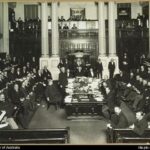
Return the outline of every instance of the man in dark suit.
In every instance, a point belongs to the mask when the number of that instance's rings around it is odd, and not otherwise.
[[[100,78],[102,78],[103,66],[102,61],[101,63],[101,59],[98,59],[96,66],[97,77]]]
[[[60,88],[63,88],[63,90],[66,86],[68,82],[67,79],[67,73],[66,75],[65,68],[63,67],[61,67],[61,72],[59,74],[59,82]]]
[[[20,79],[21,77],[22,79],[22,74],[20,68],[17,68],[16,74],[16,78]]]
[[[85,73],[83,67],[80,66],[76,68],[75,73],[75,77],[80,77],[85,76]]]
[[[133,130],[133,132],[140,136],[141,136],[145,133],[144,132],[148,127],[148,123],[145,117],[145,114],[144,113],[140,111],[141,112],[137,112],[136,115],[136,122],[128,127]]]
[[[74,77],[72,71],[71,73],[70,69],[67,69],[66,72],[67,78],[73,78]]]
[[[104,117],[107,117],[105,118],[110,119],[112,114],[114,113],[114,107],[117,103],[116,98],[116,90],[114,89],[110,90],[110,89],[106,83],[104,81],[103,86],[103,93],[105,97],[106,105],[103,106],[102,110]]]
[[[47,68],[48,67],[44,66],[43,72],[42,76],[43,74],[43,78],[50,79],[52,79],[52,76],[50,72]]]
[[[22,71],[22,77],[26,77],[27,75],[26,66],[23,66]]]
[[[62,96],[57,87],[53,84],[53,80],[49,79],[48,82],[48,86],[46,88],[45,93],[46,99],[48,103],[48,108],[49,108],[51,103],[55,104],[56,111],[58,107],[59,107],[62,100]]]
[[[12,81],[14,81],[16,78],[15,69],[16,68],[12,67],[10,72],[8,74],[8,78],[9,82]]]
[[[65,69],[65,67],[61,67],[60,71],[61,69],[61,72],[59,74],[59,78],[58,82],[60,87],[63,98],[64,99],[66,94],[65,89],[68,83],[67,76]],[[63,106],[64,104],[63,100],[61,105]]]
[[[111,59],[111,60],[108,65],[109,73],[110,78],[113,78],[115,69],[115,64],[114,59]]]
[[[42,70],[40,68],[37,72],[35,80],[37,82],[43,82],[43,77]]]
[[[31,66],[29,62],[27,62],[26,65],[26,69],[27,73],[30,73],[32,69],[31,70]]]
[[[126,117],[123,113],[120,107],[116,106],[115,105],[114,110],[115,114],[112,116],[111,120],[111,124],[107,124],[107,127],[110,128],[127,128],[128,126],[128,121]]]
[[[143,65],[142,66],[141,64],[139,73],[140,77],[144,78],[148,77],[147,76],[145,69]]]
[[[117,80],[115,81],[125,82],[126,81],[124,73],[120,70],[118,75],[117,73],[114,78],[115,79]]]
[[[11,96],[10,94],[11,101],[15,106],[20,107],[21,103],[21,95],[19,87],[20,86],[16,83],[15,83],[11,92]]]
[[[124,56],[121,63],[121,68],[123,72],[124,73],[128,73],[129,71],[129,60],[126,53],[124,53]]]
[[[8,101],[6,101],[5,96],[2,92],[0,95],[0,111],[1,111],[5,110],[6,112],[6,116],[8,117],[12,117],[14,112],[15,107],[14,106],[13,104]]]
[[[47,66],[44,66],[43,72],[42,75],[44,84],[48,85],[46,84],[48,84],[47,81],[48,79],[52,79],[52,77],[51,73],[47,68]]]

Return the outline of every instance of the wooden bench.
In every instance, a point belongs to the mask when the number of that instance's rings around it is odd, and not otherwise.
[[[130,129],[107,129],[107,142],[110,143],[150,143],[150,129],[145,130],[144,134],[141,136],[140,136],[135,133]]]
[[[69,143],[70,141],[70,128],[68,127],[64,128],[44,129],[31,129],[21,130],[23,129],[15,130],[0,130],[0,144],[4,144],[5,143],[10,144],[8,143],[13,144],[17,143],[20,144],[47,144],[64,143]]]

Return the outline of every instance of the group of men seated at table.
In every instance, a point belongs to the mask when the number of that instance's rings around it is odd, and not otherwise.
[[[13,117],[16,111],[14,110],[18,110],[21,115],[21,119],[25,117],[29,111],[33,110],[35,105],[40,105],[42,100],[46,100],[49,109],[50,104],[52,101],[56,103],[56,109],[64,105],[64,97],[66,96],[65,89],[68,82],[67,78],[72,78],[78,76],[83,76],[101,78],[102,74],[103,67],[101,61],[98,69],[96,64],[95,68],[89,65],[83,66],[79,66],[76,63],[74,68],[69,68],[69,64],[67,59],[58,65],[58,67],[60,70],[59,76],[58,83],[53,82],[51,73],[46,66],[42,69],[38,69],[38,66],[33,67],[29,67],[29,62],[25,65],[21,66],[15,65],[10,65],[9,67],[3,68],[0,73],[1,86],[0,87],[0,112],[1,110],[0,119],[0,128],[4,127],[8,125],[6,118],[3,116]],[[103,105],[102,111],[104,116],[112,122],[107,126],[110,128],[129,128],[134,129],[137,134],[141,135],[148,126],[150,106],[150,95],[149,97],[150,89],[150,68],[142,65],[137,69],[128,73],[120,71],[120,73],[116,75],[109,73],[113,76],[109,78],[102,79],[102,84],[100,84],[100,89],[104,97],[105,102],[106,100],[106,105]],[[123,114],[120,105],[122,101],[136,114],[137,121],[132,124],[129,124],[127,116]],[[26,99],[32,99],[29,101]],[[84,71],[82,70],[84,67]],[[96,71],[99,69],[100,71]]]
[[[6,118],[10,118],[20,126],[24,128],[27,128],[30,118],[29,116],[35,111],[36,107],[36,106],[40,105],[41,99],[43,98],[44,88],[48,82],[48,78],[52,78],[50,73],[46,67],[43,69],[38,69],[38,66],[33,63],[32,64],[31,66],[29,62],[28,62],[22,65],[19,63],[15,63],[18,61],[13,61],[14,63],[10,62],[10,64],[5,65],[3,64],[1,68],[0,75],[0,124],[0,128],[10,128],[10,124],[8,124],[8,119],[6,121]]]

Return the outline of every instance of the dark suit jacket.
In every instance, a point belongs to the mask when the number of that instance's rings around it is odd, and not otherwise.
[[[113,112],[114,111],[114,107],[116,103],[116,91],[115,90],[111,90],[107,95],[106,97],[106,101],[110,111]]]
[[[49,79],[47,78],[52,79],[52,76],[49,70],[43,70],[43,75],[42,73],[43,78],[46,78]]]
[[[27,75],[27,71],[25,70],[24,72],[22,69],[22,77],[26,77]]]
[[[16,72],[16,78],[22,78],[22,73],[20,72]]]
[[[111,124],[113,128],[126,128],[130,125],[128,125],[128,121],[125,115],[121,112],[119,115],[114,115],[114,117],[112,117]]]
[[[67,74],[62,72],[60,72],[59,77],[59,84],[63,86],[64,89],[68,83],[67,78]]]
[[[0,102],[0,111],[5,110],[6,112],[6,116],[8,117],[12,117],[13,115],[14,109],[14,105],[11,103],[7,101],[8,102]]]
[[[13,104],[17,106],[20,106],[21,104],[21,100],[20,102],[21,95],[20,91],[18,92],[17,93],[14,89],[13,91],[12,89],[10,97]]]
[[[85,73],[83,69],[79,72],[78,68],[77,70],[76,68],[74,75],[75,73],[75,78],[77,76],[82,77],[80,76],[85,76]]]
[[[8,77],[9,81],[14,81],[16,78],[16,74],[11,72],[8,74]]]
[[[108,68],[110,72],[114,72],[115,68],[115,63],[114,61],[112,65],[112,62],[109,62],[108,67]]]
[[[35,78],[36,82],[43,82],[43,75],[41,74],[40,76],[37,72],[36,76],[36,80]]]
[[[72,74],[71,72],[66,74],[67,76],[67,78],[73,78],[74,77],[73,73]]]
[[[103,64],[98,62],[97,61],[96,68],[97,72],[102,72],[103,70]]]
[[[54,84],[50,86],[50,85],[47,86],[45,92],[46,99],[48,96],[50,100],[50,101],[59,102],[62,100],[62,97],[60,93]]]
[[[134,132],[140,136],[142,136],[144,133],[145,129],[149,128],[148,127],[148,123],[145,117],[141,120],[140,121],[136,121],[134,125],[135,125],[135,129],[134,127],[133,132]]]

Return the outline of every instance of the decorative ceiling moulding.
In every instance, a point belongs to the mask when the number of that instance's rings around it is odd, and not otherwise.
[[[139,0],[141,1],[137,0],[0,0],[0,2],[24,2],[28,3],[33,2],[85,2],[83,1],[88,2],[93,2],[91,1],[96,2],[102,1],[105,2],[113,1],[117,3],[125,3],[140,2],[146,2],[150,1],[150,0]]]

